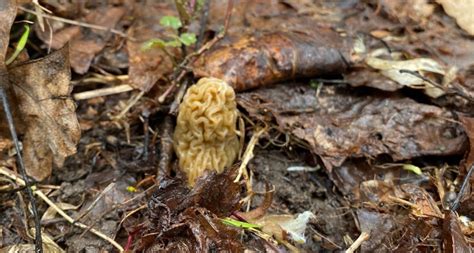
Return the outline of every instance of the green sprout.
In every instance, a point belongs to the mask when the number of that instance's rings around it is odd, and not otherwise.
[[[226,225],[245,229],[253,230],[261,228],[262,226],[257,224],[253,224],[236,220],[231,218],[226,217],[226,218],[220,220]]]
[[[25,30],[22,35],[16,47],[14,52],[10,57],[5,63],[8,65],[12,63],[15,60],[25,47],[28,39],[30,30],[29,26],[26,25],[24,26]]]
[[[148,50],[152,48],[157,47],[164,50],[167,47],[173,47],[175,48],[183,46],[181,45],[189,46],[195,44],[197,40],[195,33],[182,33],[179,37],[174,35],[171,36],[173,39],[166,41],[162,39],[156,38],[151,39],[144,42],[141,48],[144,51]],[[160,19],[160,25],[165,27],[169,27],[175,30],[177,30],[182,27],[182,23],[181,23],[180,19],[174,16],[165,16]]]
[[[404,170],[410,171],[416,174],[417,175],[421,175],[422,173],[421,169],[417,166],[410,164],[404,164],[403,167]]]

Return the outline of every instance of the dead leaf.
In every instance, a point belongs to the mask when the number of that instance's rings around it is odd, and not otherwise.
[[[10,33],[11,26],[16,16],[16,1],[9,0],[5,1],[1,1],[0,6],[0,20],[2,20],[0,27],[0,74],[3,75],[5,70],[5,65],[6,55],[9,43]]]
[[[382,154],[388,154],[395,160],[402,160],[425,155],[443,155],[462,154],[465,150],[467,139],[460,126],[452,122],[452,114],[435,106],[420,104],[408,98],[372,94],[347,87],[324,86],[318,96],[315,90],[307,86],[293,85],[280,85],[251,92],[238,94],[238,103],[254,117],[267,121],[275,118],[280,130],[284,133],[288,131],[298,138],[304,140],[310,145],[312,152],[319,155],[329,171],[334,166],[340,166],[347,157],[375,157]]]
[[[58,49],[64,47],[69,41],[70,55],[70,64],[76,73],[83,74],[87,72],[94,57],[104,49],[108,40],[112,35],[110,32],[75,26],[71,26],[64,28],[60,25],[56,25],[53,22],[53,27],[56,27],[57,31],[53,28],[53,32],[48,25],[43,33],[38,29],[36,29],[39,38],[43,40],[43,42],[50,45],[52,49]],[[84,22],[110,28],[114,28],[127,10],[123,7],[116,7],[98,8],[91,11],[87,16],[83,18]],[[53,34],[52,40],[50,40],[51,31]]]
[[[400,186],[406,198],[412,203],[416,205],[412,207],[412,215],[419,217],[435,217],[442,218],[443,215],[437,204],[434,200],[432,196],[423,188],[415,185],[409,184],[405,184]]]
[[[72,88],[69,82],[70,76],[70,71],[68,57],[68,46],[41,59],[31,61],[9,69],[9,78],[13,88],[18,109],[24,128],[23,150],[27,173],[37,180],[42,180],[51,175],[53,163],[60,168],[66,157],[76,152],[76,146],[80,137],[80,128],[75,112],[75,105],[70,96]]]
[[[299,244],[303,244],[306,242],[305,233],[306,228],[309,221],[316,218],[314,214],[309,211],[306,211],[297,215],[267,215],[257,220],[251,221],[251,223],[256,224],[262,226],[262,232],[272,235],[280,241],[287,241],[288,238]]]
[[[467,170],[474,164],[474,118],[468,117],[460,117],[461,124],[463,125],[465,131],[469,141],[469,149],[466,155],[464,168]]]
[[[381,75],[375,70],[369,68],[363,67],[358,68],[354,68],[348,73],[344,75],[344,80],[349,83],[353,87],[358,87],[363,86],[375,88],[386,91],[395,91],[401,89],[402,86],[396,82],[385,76]]]
[[[204,54],[195,62],[193,70],[196,76],[214,77],[224,80],[230,84],[235,90],[240,91],[251,89],[286,80],[302,77],[310,77],[319,75],[344,72],[348,65],[343,55],[344,47],[343,39],[336,33],[328,29],[316,27],[316,31],[309,32],[281,31],[269,33],[255,34],[251,36],[242,36],[228,45],[219,46]]]
[[[11,26],[16,16],[16,1],[0,1],[0,20],[3,20],[0,24],[0,89],[4,89],[8,93],[8,77],[5,62],[9,43],[10,33]],[[3,124],[6,120],[3,109],[3,107],[0,111],[0,150],[7,148],[12,143],[7,139],[10,139],[10,133],[7,125]]]
[[[458,218],[455,212],[448,210],[444,211],[445,216],[443,222],[443,240],[444,252],[449,253],[471,253],[471,248],[467,243],[465,238],[463,234],[459,223]]]
[[[135,88],[143,91],[147,91],[151,89],[159,79],[163,78],[173,70],[173,60],[171,55],[179,56],[179,50],[172,48],[166,48],[170,56],[163,49],[157,48],[152,48],[142,51],[143,43],[150,39],[165,39],[165,31],[172,34],[177,32],[171,31],[160,25],[160,18],[166,15],[177,16],[177,12],[173,10],[169,4],[163,4],[151,3],[144,6],[140,6],[133,15],[137,18],[128,31],[128,35],[136,40],[127,42],[127,47],[129,54],[129,71],[130,85]]]
[[[460,167],[465,171],[459,174],[463,180],[467,172],[474,164],[474,118],[461,116],[460,119],[461,123],[463,126],[469,141],[469,148],[465,155],[462,166]],[[464,193],[464,195],[461,199],[461,207],[466,206],[468,210],[474,194],[474,189],[473,182],[472,178],[470,179],[466,179],[471,181],[470,187],[467,187]]]
[[[450,16],[456,19],[459,26],[466,31],[471,35],[474,35],[474,15],[471,13],[474,8],[474,1],[470,0],[458,0],[454,1],[450,0],[436,0],[436,2],[442,5],[446,13]]]
[[[379,70],[382,75],[396,82],[401,85],[401,87],[405,86],[417,89],[423,89],[425,93],[431,97],[436,98],[445,94],[443,90],[432,85],[431,83],[424,80],[417,76],[401,71],[406,70],[421,73],[420,75],[425,77],[426,73],[434,73],[445,76],[448,72],[440,63],[428,58],[419,58],[407,60],[387,60],[370,56],[365,59],[366,64],[370,66],[371,68]]]
[[[148,203],[150,224],[142,232],[143,236],[139,240],[137,251],[160,249],[164,252],[208,252],[210,248],[214,248],[218,252],[224,251],[229,252],[242,252],[242,245],[239,239],[238,231],[223,224],[218,217],[225,217],[240,208],[240,194],[241,186],[233,181],[235,177],[235,170],[229,169],[219,175],[213,171],[200,178],[192,190],[188,189],[186,183],[178,179],[166,179],[161,181],[159,188]],[[214,189],[225,189],[218,191]]]

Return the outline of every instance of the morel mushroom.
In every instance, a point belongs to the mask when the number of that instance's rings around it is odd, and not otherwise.
[[[197,178],[201,176],[206,169],[210,170],[214,170],[220,173],[227,167],[232,165],[238,154],[240,145],[237,137],[236,124],[238,113],[236,105],[234,90],[226,83],[220,79],[212,78],[202,78],[198,82],[187,90],[179,109],[176,128],[174,134],[174,148],[179,160],[179,168],[186,173],[189,185],[193,186]]]

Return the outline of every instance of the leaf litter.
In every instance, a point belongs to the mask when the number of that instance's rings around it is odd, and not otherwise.
[[[70,225],[53,213],[57,210],[49,203],[40,203],[44,239],[58,250],[96,252],[103,248],[113,252],[112,244],[131,252],[200,252],[217,251],[240,252],[246,250],[262,252],[300,251],[313,252],[342,250],[366,252],[423,251],[469,252],[472,242],[472,187],[467,177],[472,166],[473,43],[464,11],[443,1],[414,1],[412,5],[388,1],[349,1],[327,2],[277,0],[268,1],[184,1],[148,3],[121,1],[110,3],[74,2],[62,5],[55,0],[21,5],[17,20],[31,19],[42,9],[26,49],[8,69],[11,86],[8,95],[14,103],[13,111],[29,175],[40,182],[36,186],[71,216],[90,227],[95,235]],[[169,108],[177,108],[186,88],[203,76],[224,79],[236,90],[241,119],[239,133],[243,137],[241,155],[253,150],[253,157],[242,157],[222,174],[207,172],[191,189],[186,185],[169,141],[175,122]],[[0,219],[0,250],[34,249],[25,226],[17,194],[3,189],[16,189],[8,177],[1,176],[0,203],[3,211],[16,219]],[[4,176],[15,170],[15,154],[1,113],[0,168]],[[99,90],[120,84],[128,88],[104,97]],[[12,41],[18,41],[20,24],[14,24],[10,43],[9,56],[15,50]],[[74,103],[70,93],[91,92],[92,97]],[[237,169],[249,172],[240,182],[234,182]],[[249,142],[256,133],[254,129],[264,129],[257,141]],[[144,48],[149,41],[159,41],[161,46]],[[0,29],[9,30],[11,25],[2,25]]]

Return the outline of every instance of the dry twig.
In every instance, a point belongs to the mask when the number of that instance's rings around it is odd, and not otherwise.
[[[370,235],[370,234],[366,232],[362,232],[358,238],[356,240],[345,252],[346,253],[352,253],[356,251],[354,250],[357,250],[363,242],[369,239]]]
[[[122,84],[124,85],[119,85],[117,86],[98,89],[73,94],[73,98],[76,100],[82,100],[89,99],[102,96],[106,96],[121,93],[130,91],[134,89],[134,88],[127,84]]]

